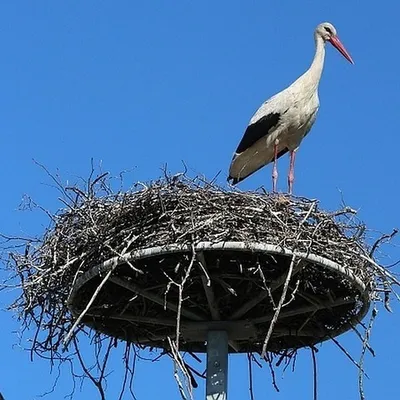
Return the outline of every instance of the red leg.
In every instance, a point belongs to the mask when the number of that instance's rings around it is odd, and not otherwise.
[[[290,164],[288,178],[288,188],[289,194],[292,194],[294,178],[294,168],[295,160],[296,150],[292,150],[294,151],[290,151]]]
[[[277,164],[278,146],[279,142],[280,141],[276,140],[274,146],[274,158],[272,174],[272,191],[275,192],[276,192],[277,179],[278,177]]]

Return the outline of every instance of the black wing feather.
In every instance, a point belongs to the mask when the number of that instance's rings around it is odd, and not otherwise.
[[[246,130],[236,150],[236,153],[242,153],[253,145],[260,139],[268,134],[271,129],[278,125],[281,117],[281,113],[271,113],[265,116],[264,116],[254,123],[249,125]]]

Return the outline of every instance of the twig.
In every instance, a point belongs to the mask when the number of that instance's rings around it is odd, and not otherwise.
[[[385,234],[378,238],[373,245],[370,251],[369,256],[372,257],[374,253],[379,246],[379,245],[385,241],[391,240],[398,232],[398,229],[393,229],[393,231],[389,234]]]
[[[174,364],[174,374],[182,399],[187,400],[187,397],[184,391],[188,391],[189,397],[191,399],[193,399],[193,389],[191,381],[191,376],[188,371],[176,344],[176,342],[174,342],[168,337],[167,339],[173,356]],[[178,370],[180,370],[185,378],[187,383],[186,388],[182,383],[179,377]]]
[[[192,254],[190,262],[188,266],[184,277],[181,282],[178,286],[178,304],[177,315],[176,336],[176,340],[175,344],[178,352],[179,349],[180,327],[183,297],[183,289],[186,282],[190,275],[191,271],[191,270],[196,259],[196,253],[193,243],[192,245]]]
[[[251,354],[247,354],[248,363],[249,379],[249,388],[250,400],[254,400],[253,385],[253,380],[252,365],[252,361]]]
[[[66,336],[63,342],[64,342],[64,347],[67,347],[76,327],[79,325],[82,319],[90,308],[99,293],[111,275],[113,273],[114,269],[110,269],[108,273],[105,276],[95,291],[93,295],[85,308],[78,317]]]
[[[354,359],[349,353],[335,338],[331,336],[331,339],[339,348],[353,364],[357,367],[360,372],[361,373],[365,374],[366,377],[369,378],[368,376],[357,361],[354,360]]]
[[[358,378],[359,384],[359,390],[360,398],[361,400],[365,400],[363,385],[364,376],[363,372],[363,368],[366,350],[368,348],[370,348],[369,343],[368,343],[373,324],[378,313],[378,310],[374,307],[372,311],[370,320],[367,328],[365,331],[365,335],[364,337],[362,350],[359,363],[360,366]]]
[[[277,387],[275,372],[272,364],[272,360],[269,357],[268,353],[265,354],[267,355],[263,358],[266,360],[269,367],[270,372],[273,386],[276,391],[276,392],[280,392],[278,385]]]
[[[313,364],[313,400],[317,400],[317,363],[315,353],[315,348],[313,347],[311,347],[312,360]]]
[[[101,400],[106,400],[104,389],[102,384],[102,380],[99,379],[99,380],[94,377],[86,366],[83,360],[81,353],[80,353],[76,337],[73,337],[72,339],[76,350],[76,354],[80,363],[81,366],[85,374],[93,383],[98,390],[101,397]]]
[[[263,345],[261,354],[261,358],[264,358],[267,350],[267,346],[274,327],[277,320],[283,304],[285,300],[289,284],[296,259],[296,255],[294,254],[293,254],[289,268],[286,280],[283,287],[282,294],[280,298],[279,302],[272,319],[265,339]]]

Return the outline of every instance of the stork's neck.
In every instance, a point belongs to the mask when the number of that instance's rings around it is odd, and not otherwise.
[[[324,41],[320,35],[315,34],[315,38],[316,50],[314,58],[310,67],[297,81],[301,81],[301,87],[308,92],[312,92],[317,90],[318,86],[321,76],[324,64],[325,52],[325,45]]]

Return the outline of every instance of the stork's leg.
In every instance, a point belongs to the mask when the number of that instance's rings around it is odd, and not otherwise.
[[[279,142],[277,139],[274,144],[274,158],[272,174],[272,188],[273,192],[276,192],[276,188],[278,175],[277,164],[278,146]]]
[[[296,150],[292,150],[291,152],[290,150],[290,163],[288,177],[288,190],[289,194],[292,194],[293,189],[294,175],[294,168],[295,160]]]

